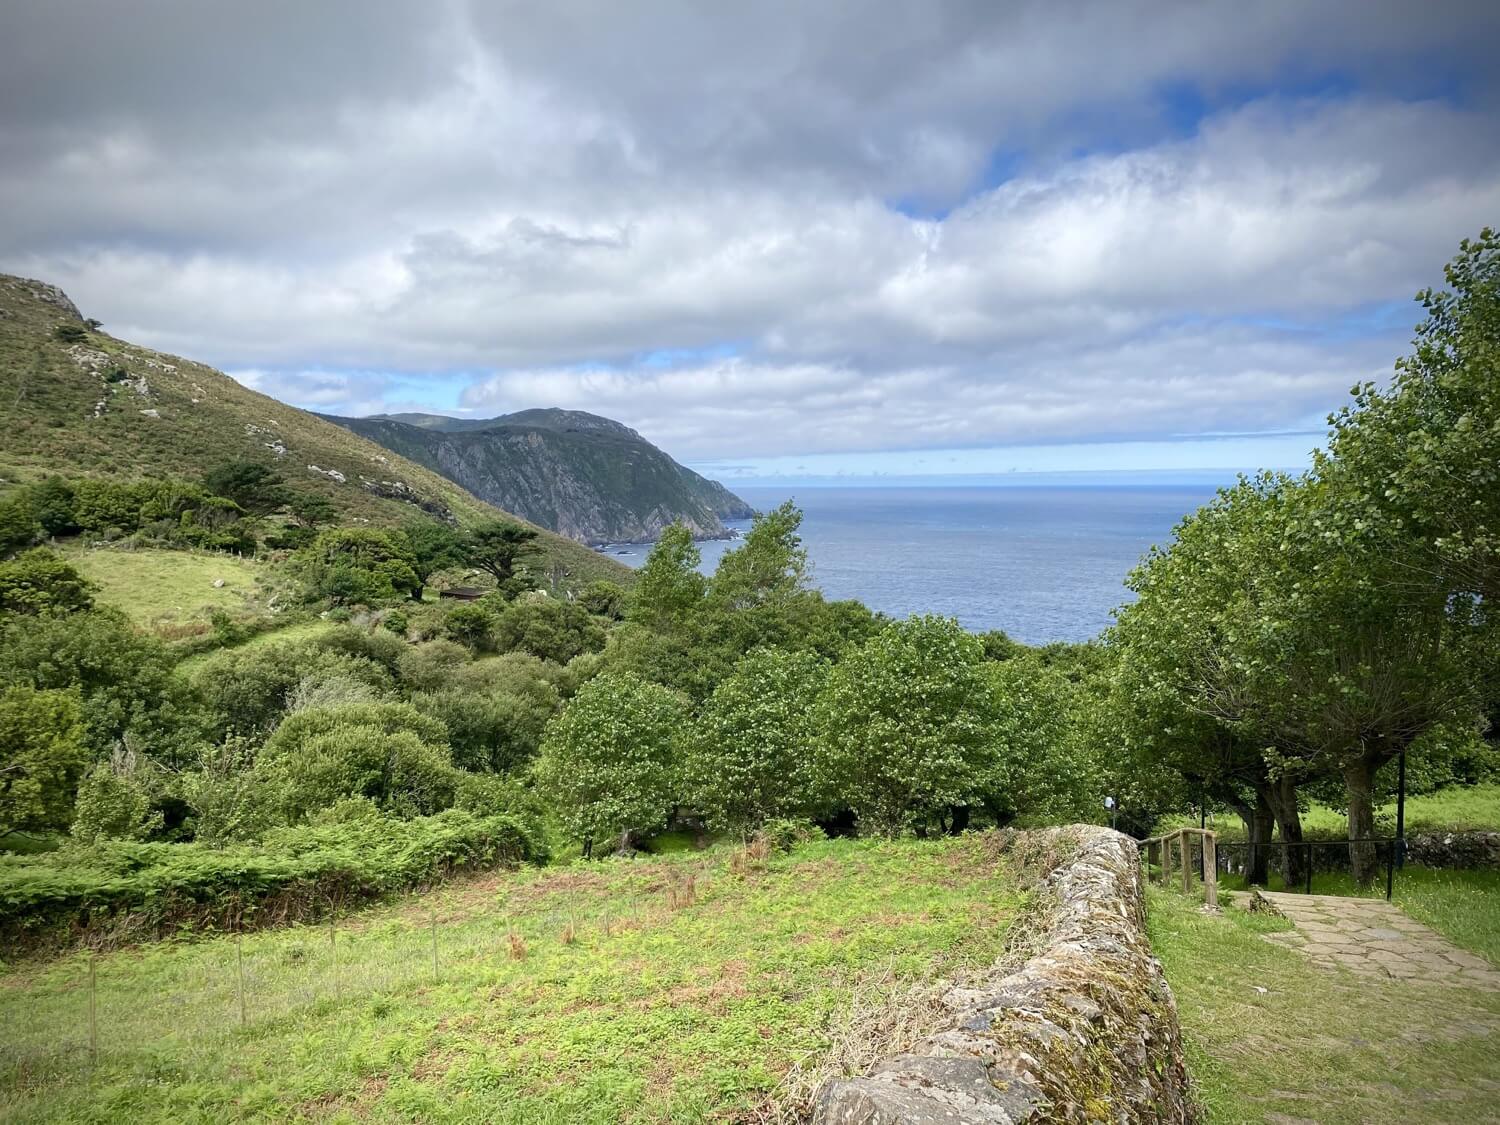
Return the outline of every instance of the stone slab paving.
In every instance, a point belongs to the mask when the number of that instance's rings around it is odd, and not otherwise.
[[[1314,960],[1328,965],[1342,965],[1358,973],[1454,986],[1500,990],[1500,970],[1483,958],[1461,949],[1437,932],[1406,915],[1399,907],[1380,899],[1274,892],[1261,892],[1294,924],[1297,929],[1265,935],[1267,940],[1299,950]]]

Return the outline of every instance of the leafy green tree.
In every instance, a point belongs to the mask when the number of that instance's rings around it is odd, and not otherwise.
[[[340,528],[322,531],[312,545],[297,552],[292,566],[313,597],[327,598],[336,605],[379,605],[403,598],[420,597],[421,583],[413,567],[414,558],[405,538],[398,534],[371,528]]]
[[[833,668],[818,707],[819,770],[824,791],[846,803],[858,816],[862,827],[891,836],[907,828],[923,829],[954,806],[965,807],[978,803],[993,755],[989,713],[991,692],[983,670],[983,650],[979,641],[948,618],[914,617],[889,625]]]
[[[301,711],[287,718],[262,748],[256,762],[256,772],[278,797],[284,818],[294,823],[349,796],[368,798],[382,810],[406,817],[435,813],[452,805],[456,780],[443,724],[402,703],[358,703]]]
[[[317,493],[309,492],[289,493],[285,505],[289,515],[296,525],[313,532],[326,524],[334,522],[338,515],[338,508],[325,497]]]
[[[587,843],[615,839],[623,849],[635,835],[649,832],[664,825],[679,794],[680,745],[688,719],[687,701],[675,692],[632,675],[609,673],[590,680],[547,728],[535,770],[539,789],[570,832]]]
[[[539,553],[538,531],[510,520],[488,520],[471,527],[463,542],[462,547],[464,559],[468,564],[489,574],[494,578],[497,587],[513,596],[516,580],[522,577],[521,568]]]
[[[0,556],[31,546],[43,537],[42,526],[28,496],[23,493],[0,500]]]
[[[71,535],[79,531],[75,507],[76,501],[74,488],[68,481],[58,475],[51,475],[28,488],[28,497],[44,533],[49,536]]]
[[[496,617],[490,606],[481,601],[460,604],[449,609],[443,619],[444,630],[448,637],[475,652],[493,651],[495,646],[494,630]]]
[[[640,624],[659,632],[668,632],[683,628],[701,604],[707,588],[707,581],[697,570],[701,555],[688,529],[682,524],[673,524],[664,530],[640,571],[626,616],[627,621]]]
[[[715,688],[694,722],[687,768],[689,797],[715,830],[746,833],[773,819],[809,816],[817,809],[816,779],[812,753],[815,705],[828,674],[828,664],[814,653],[769,649],[753,651]]]
[[[564,665],[577,655],[602,649],[605,642],[604,630],[587,610],[576,603],[534,592],[519,598],[507,605],[494,620],[493,636],[496,649],[501,652],[521,651]]]
[[[590,614],[617,621],[623,620],[628,600],[627,592],[618,584],[608,580],[597,580],[590,583],[577,594],[576,602]]]
[[[264,516],[288,505],[294,498],[280,474],[264,464],[242,459],[225,462],[204,474],[203,484],[208,493],[232,500],[245,512],[254,517]]]
[[[807,554],[798,535],[803,515],[790,500],[770,512],[757,515],[741,546],[728,551],[722,556],[709,585],[709,597],[730,610],[783,605],[806,588]]]
[[[413,568],[424,588],[432,576],[441,570],[462,565],[465,560],[464,544],[457,532],[446,525],[433,520],[414,520],[402,526],[401,532],[410,549]]]
[[[411,702],[420,712],[444,723],[455,764],[468,771],[508,774],[525,766],[537,755],[547,723],[558,710],[561,702],[555,687],[543,680],[532,680],[519,690],[477,691],[464,685],[413,695]]]
[[[0,562],[0,613],[64,613],[87,609],[92,606],[92,585],[65,559],[46,549],[38,548],[24,552],[10,561]]]
[[[301,689],[311,696],[315,685],[341,681],[362,684],[374,695],[386,694],[393,688],[388,671],[368,658],[346,652],[330,651],[319,646],[282,643],[217,651],[198,663],[188,679],[206,708],[210,731],[219,739],[233,733],[262,740],[280,723]]]
[[[76,814],[72,829],[73,838],[90,842],[102,839],[144,839],[161,828],[163,823],[162,812],[153,809],[153,795],[137,775],[138,771],[117,768],[111,761],[99,761],[90,767],[78,788]]]
[[[78,781],[90,756],[84,740],[77,696],[72,692],[17,686],[0,691],[0,836],[13,831],[64,831],[72,821]]]
[[[40,690],[78,690],[86,742],[95,758],[106,756],[119,744],[141,748],[158,763],[174,767],[190,757],[202,733],[203,713],[188,682],[174,674],[174,657],[160,641],[136,630],[120,612],[99,607],[69,614],[0,615],[0,685],[28,686]]]

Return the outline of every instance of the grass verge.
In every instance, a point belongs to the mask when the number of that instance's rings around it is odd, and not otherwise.
[[[110,954],[97,960],[99,1059],[89,1066],[88,961],[78,956],[0,979],[0,1116],[8,1120],[210,1120],[261,1115],[445,1121],[568,1122],[750,1120],[773,1112],[779,1084],[847,1036],[859,997],[897,997],[936,978],[991,964],[1004,951],[1009,923],[1025,897],[994,853],[991,835],[932,841],[819,841],[748,865],[729,848],[643,861],[611,860],[474,880],[347,919],[336,929],[302,927],[244,937],[245,1025],[240,1026],[238,947],[233,938]]]
[[[1176,996],[1192,1074],[1211,1123],[1315,1121],[1327,1125],[1388,1122],[1435,1123],[1492,1120],[1500,1085],[1494,1062],[1500,1043],[1500,993],[1369,978],[1311,963],[1299,953],[1263,940],[1264,932],[1287,928],[1287,922],[1229,908],[1214,916],[1173,891],[1148,890],[1148,931]]]

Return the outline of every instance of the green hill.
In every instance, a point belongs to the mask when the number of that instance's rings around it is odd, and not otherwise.
[[[322,418],[246,388],[215,369],[114,338],[88,325],[63,291],[41,282],[0,274],[0,401],[5,404],[6,428],[0,443],[0,476],[10,481],[54,473],[72,476],[199,475],[230,459],[254,459],[275,467],[293,488],[323,495],[334,504],[343,522],[394,525],[422,516],[465,526],[503,513],[447,479]],[[628,583],[631,571],[571,540],[543,531],[544,567],[573,584],[604,577]]]
[[[685,523],[700,539],[724,536],[723,519],[749,518],[753,510],[723,486],[686,468],[622,423],[580,411],[538,408],[482,421],[421,414],[328,419],[439,473],[482,498],[560,534],[587,543],[650,541],[672,522]]]

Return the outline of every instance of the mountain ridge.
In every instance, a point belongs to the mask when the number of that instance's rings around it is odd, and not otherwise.
[[[477,498],[452,481],[324,419],[253,390],[210,366],[118,339],[85,318],[60,288],[41,281],[0,273],[0,401],[5,401],[7,425],[0,442],[0,485],[45,474],[121,477],[159,475],[199,478],[210,468],[237,458],[273,466],[296,491],[320,494],[334,504],[343,522],[390,526],[425,517],[464,527],[499,516],[532,522]],[[629,584],[632,571],[570,539],[540,528],[541,568],[570,586],[602,577]]]
[[[322,414],[323,419],[338,424],[448,478],[474,494],[558,533],[589,544],[651,541],[672,523],[683,523],[699,539],[725,537],[724,519],[748,519],[754,510],[724,486],[687,469],[624,423],[583,411],[535,407],[485,420],[418,413],[374,415],[358,419]]]

